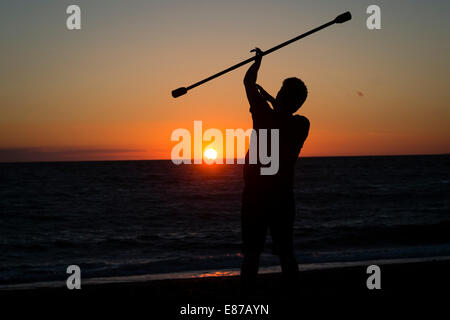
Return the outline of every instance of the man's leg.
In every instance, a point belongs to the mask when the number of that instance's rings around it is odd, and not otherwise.
[[[244,199],[241,211],[241,226],[244,258],[241,267],[241,286],[244,294],[248,294],[255,290],[256,280],[259,267],[259,261],[260,255],[263,249],[267,230],[267,222],[263,211],[261,207],[253,201],[244,201],[249,199]]]
[[[258,272],[259,266],[259,261],[260,253],[256,251],[251,252],[245,252],[244,257],[241,267],[241,285],[243,293],[246,294],[251,293],[255,289],[256,283],[256,277]]]
[[[294,282],[298,280],[299,274],[299,269],[298,264],[293,251],[291,252],[280,253],[280,262],[283,275],[283,277],[287,283],[294,281]]]
[[[278,202],[281,204],[273,211],[278,213],[272,216],[271,225],[271,232],[276,254],[279,256],[284,282],[287,284],[293,284],[298,280],[299,274],[299,267],[295,256],[293,242],[293,229],[295,218],[295,203],[292,196]]]

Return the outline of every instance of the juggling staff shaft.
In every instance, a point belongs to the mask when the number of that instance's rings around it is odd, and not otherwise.
[[[330,26],[336,23],[340,24],[345,22],[351,20],[352,17],[350,12],[345,12],[334,19],[318,27],[291,39],[269,49],[263,52],[262,55],[264,56],[269,54],[294,42],[299,40],[314,33]],[[172,91],[172,97],[176,98],[187,93],[187,91],[192,89],[203,84],[220,76],[238,68],[255,60],[254,56],[224,70],[202,80],[191,85],[187,87],[181,87]]]

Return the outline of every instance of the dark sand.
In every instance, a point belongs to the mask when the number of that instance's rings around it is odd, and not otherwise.
[[[62,307],[71,310],[88,307],[90,311],[113,313],[117,310],[129,312],[146,312],[146,319],[207,319],[207,315],[185,316],[180,315],[181,307],[189,305],[200,306],[213,306],[222,310],[221,314],[215,313],[212,319],[235,319],[240,317],[223,315],[224,304],[269,304],[270,315],[250,316],[245,317],[253,319],[291,318],[295,314],[301,315],[305,309],[330,312],[339,309],[350,312],[357,307],[362,307],[372,312],[383,306],[389,305],[412,310],[417,303],[428,302],[435,304],[433,308],[450,304],[450,261],[430,261],[413,263],[380,265],[381,271],[381,290],[368,290],[366,286],[366,266],[333,268],[321,270],[302,271],[300,280],[293,292],[286,292],[281,285],[281,275],[276,273],[260,275],[256,293],[249,297],[241,297],[239,287],[239,280],[236,276],[169,280],[158,280],[143,282],[97,284],[82,284],[82,290],[69,290],[65,288],[46,288],[11,290],[0,290],[1,307],[17,305],[26,306],[32,305],[40,310],[52,310],[56,307]]]

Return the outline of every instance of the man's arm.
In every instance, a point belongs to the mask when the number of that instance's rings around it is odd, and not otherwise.
[[[258,48],[253,49],[249,52],[255,52],[255,61],[248,70],[244,78],[244,84],[247,88],[247,86],[256,85],[257,75],[259,69],[261,65],[262,57],[262,50]]]
[[[277,100],[274,98],[260,86],[261,85],[256,84],[258,90],[261,95],[266,101],[270,102],[270,103],[274,108]]]
[[[255,52],[256,56],[255,62],[251,65],[246,74],[244,78],[244,84],[246,91],[247,96],[250,106],[250,111],[252,112],[266,109],[266,108],[270,109],[269,105],[267,104],[266,100],[262,95],[258,89],[258,85],[256,83],[257,78],[257,74],[261,64],[262,56],[262,52],[258,47],[250,51]]]

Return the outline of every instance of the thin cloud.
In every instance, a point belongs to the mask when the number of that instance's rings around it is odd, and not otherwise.
[[[115,155],[124,154],[133,154],[146,152],[146,150],[136,149],[110,148],[0,148],[0,162],[13,162],[36,161],[56,161],[60,160],[64,161],[69,160],[94,159],[109,158]]]

